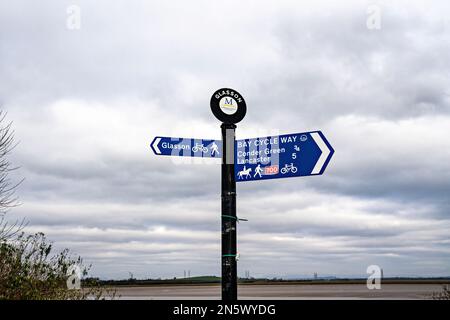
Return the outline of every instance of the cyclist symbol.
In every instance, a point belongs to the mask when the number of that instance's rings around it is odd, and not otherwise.
[[[281,169],[281,173],[283,174],[287,174],[285,173],[291,172],[295,174],[298,170],[297,166],[296,168],[293,163],[290,164],[285,164],[285,166]]]
[[[206,153],[208,152],[208,148],[203,145],[204,144],[196,143],[194,147],[192,147],[192,151],[194,152],[203,151],[201,152]]]

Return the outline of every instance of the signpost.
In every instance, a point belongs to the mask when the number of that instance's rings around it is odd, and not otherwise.
[[[215,117],[222,122],[221,127],[222,141],[203,139],[160,137],[155,137],[150,146],[156,155],[213,158],[222,158],[221,222],[222,226],[222,301],[237,301],[237,233],[236,226],[239,219],[236,213],[236,182],[305,176],[322,175],[334,153],[333,149],[321,131],[316,131],[240,140],[235,140],[236,123],[240,122],[246,115],[246,103],[242,96],[234,89],[224,88],[216,91],[211,97],[210,106]]]

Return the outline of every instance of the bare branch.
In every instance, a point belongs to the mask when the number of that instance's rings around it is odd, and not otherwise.
[[[19,205],[18,199],[15,193],[16,189],[23,181],[23,179],[17,183],[12,182],[9,176],[10,172],[19,168],[12,166],[7,157],[10,153],[17,145],[14,141],[14,131],[12,128],[12,122],[4,124],[7,114],[3,111],[0,110],[0,241],[14,237],[22,231],[26,224],[24,220],[11,223],[6,222],[5,216],[9,209]]]

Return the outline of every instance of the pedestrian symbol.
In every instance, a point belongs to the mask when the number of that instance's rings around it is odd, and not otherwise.
[[[220,155],[220,153],[218,149],[218,145],[214,142],[216,141],[214,141],[211,146],[211,156],[213,157],[217,155]]]
[[[257,164],[259,165],[255,168],[255,172],[254,179],[258,174],[261,179],[262,177],[262,175],[261,175],[263,171],[263,169],[262,169],[260,164]]]

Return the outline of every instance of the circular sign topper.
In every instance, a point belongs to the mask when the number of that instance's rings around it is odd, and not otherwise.
[[[210,103],[211,109],[216,118],[221,121],[225,123],[230,123],[234,124],[239,122],[245,117],[246,113],[246,105],[245,101],[241,95],[235,90],[228,88],[223,88],[218,90],[212,95]]]

